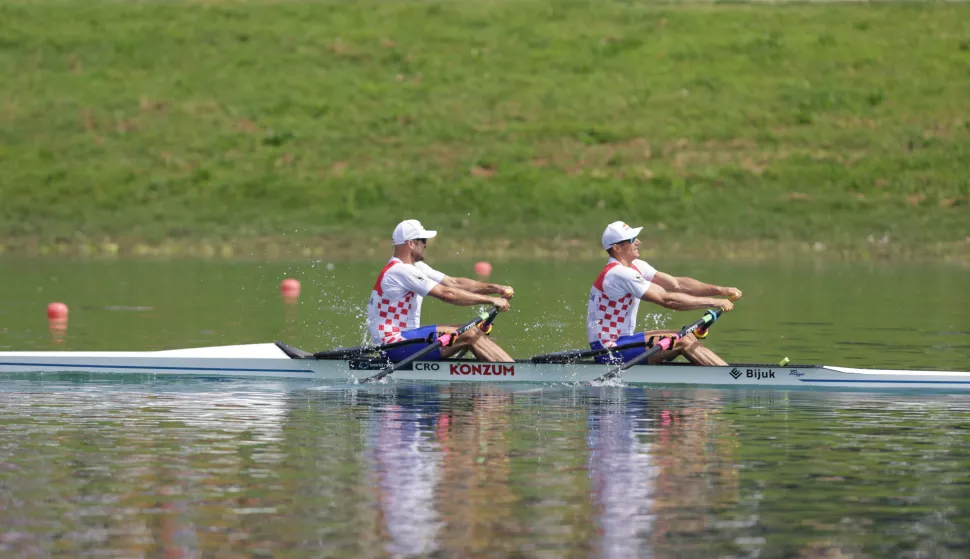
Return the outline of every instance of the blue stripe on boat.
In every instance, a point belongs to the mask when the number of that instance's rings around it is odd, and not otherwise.
[[[802,382],[815,383],[871,383],[894,384],[947,384],[970,385],[970,381],[950,381],[928,380],[889,380],[861,379],[857,380],[853,379],[798,379]]]
[[[0,366],[37,367],[50,367],[54,368],[58,367],[70,369],[82,368],[99,369],[121,369],[144,370],[173,370],[196,371],[227,371],[250,372],[289,373],[297,373],[309,375],[314,375],[314,371],[279,369],[232,368],[210,367],[190,367],[156,366],[114,365],[93,365],[79,364],[67,365],[59,363],[32,363],[0,362]]]

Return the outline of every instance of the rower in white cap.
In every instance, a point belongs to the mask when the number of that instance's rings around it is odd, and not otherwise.
[[[645,261],[639,259],[639,235],[643,227],[632,228],[622,221],[608,224],[602,236],[602,245],[611,258],[594,282],[590,292],[587,317],[587,335],[592,350],[639,343],[650,343],[658,337],[676,334],[675,330],[659,330],[636,332],[637,311],[641,299],[673,310],[690,310],[712,308],[720,308],[725,312],[733,309],[733,301],[742,297],[741,291],[733,287],[723,287],[704,283],[689,277],[676,277],[658,271]],[[703,345],[692,334],[678,340],[674,349],[661,352],[649,358],[649,363],[664,362],[683,354],[691,363],[702,365],[726,365],[725,361]],[[642,346],[601,355],[596,358],[599,362],[616,363],[629,361],[647,349]]]
[[[367,322],[372,341],[376,344],[385,344],[419,338],[429,340],[447,332],[452,332],[458,327],[453,325],[436,325],[420,326],[420,315],[423,298],[428,295],[455,305],[491,305],[502,311],[509,310],[509,300],[514,296],[514,290],[508,286],[481,282],[467,278],[450,277],[432,268],[424,262],[424,253],[427,241],[437,235],[437,231],[426,230],[419,221],[414,219],[401,222],[393,231],[394,255],[378,275],[369,301]],[[478,360],[509,363],[512,358],[479,328],[472,328],[456,338],[452,344],[434,351],[422,359],[440,361],[469,348]],[[428,346],[430,342],[423,344],[419,343],[401,346],[385,351],[391,361],[398,362]]]

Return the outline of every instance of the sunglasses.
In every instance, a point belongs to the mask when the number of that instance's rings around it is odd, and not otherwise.
[[[421,243],[423,245],[427,245],[427,239],[425,238],[421,238],[417,239],[412,239],[413,241]]]
[[[631,244],[635,243],[638,239],[638,237],[634,237],[634,238],[628,240],[620,241],[614,244],[616,244],[617,245],[625,243],[629,243]]]

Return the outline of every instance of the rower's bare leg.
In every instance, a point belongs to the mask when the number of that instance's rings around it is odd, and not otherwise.
[[[467,349],[471,350],[478,361],[509,362],[515,361],[504,350],[478,328],[474,328],[467,331],[456,339],[451,346],[441,349],[442,358],[449,358]],[[438,330],[452,332],[457,329],[457,326],[447,325],[439,325]]]
[[[662,351],[647,360],[651,364],[669,362],[682,355],[691,363],[695,365],[716,366],[728,365],[727,363],[711,350],[703,345],[692,333],[678,340],[673,350]],[[676,334],[675,330],[657,330],[644,332],[648,340],[652,337]]]

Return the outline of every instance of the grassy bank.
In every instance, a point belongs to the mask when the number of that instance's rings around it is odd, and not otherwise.
[[[386,259],[392,252],[387,236],[300,238],[272,236],[225,240],[199,239],[168,239],[152,242],[132,238],[91,240],[75,238],[42,242],[34,238],[8,239],[0,242],[0,257],[33,257],[65,259],[123,259],[136,258],[159,259],[187,258],[209,260],[288,260],[349,261]],[[834,245],[793,241],[752,240],[734,241],[711,238],[697,238],[689,240],[645,238],[640,250],[643,257],[655,263],[683,260],[707,259],[719,261],[769,261],[777,262],[832,261],[947,262],[970,268],[970,240],[916,244],[874,242]],[[476,237],[453,236],[432,241],[426,252],[431,262],[489,260],[493,261],[526,260],[552,261],[603,260],[606,256],[595,239]]]
[[[174,246],[274,238],[294,247],[324,237],[334,248],[362,238],[385,237],[399,219],[415,216],[454,237],[595,239],[613,218],[646,225],[649,237],[690,246],[804,246],[846,250],[856,247],[897,247],[900,254],[935,246],[966,257],[970,215],[970,5],[906,5],[674,6],[612,1],[551,0],[233,3],[0,2],[0,235],[7,248],[74,245]]]

